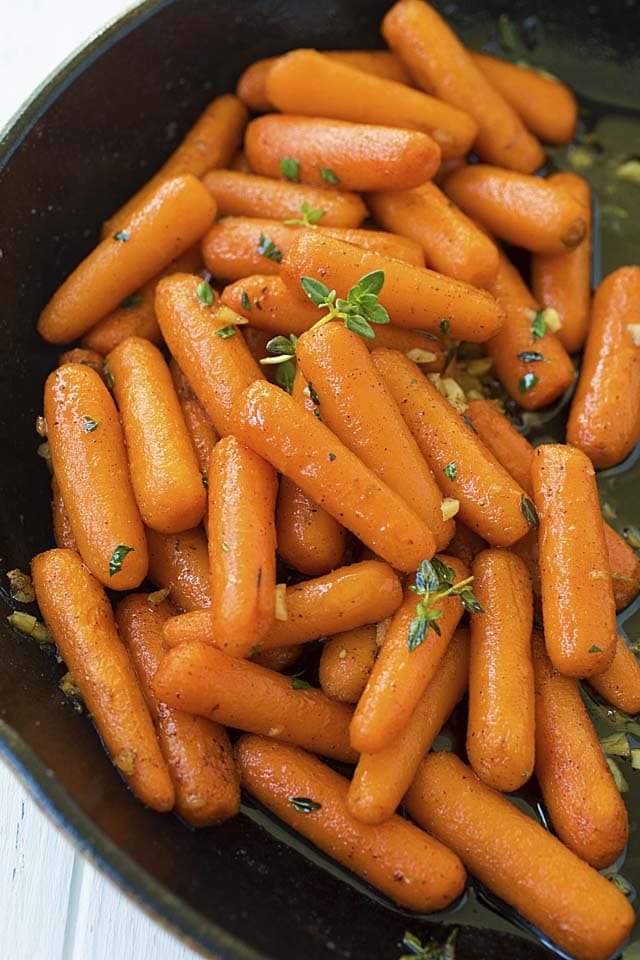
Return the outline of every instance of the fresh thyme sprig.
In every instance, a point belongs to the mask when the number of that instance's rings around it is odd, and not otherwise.
[[[290,393],[292,389],[296,372],[295,351],[298,338],[294,333],[289,336],[277,336],[268,341],[266,348],[270,356],[260,359],[260,365],[273,365],[277,366],[275,378],[277,384]]]
[[[411,952],[402,956],[398,960],[455,960],[455,945],[458,933],[458,928],[455,928],[449,935],[444,944],[440,945],[433,941],[423,944],[419,938],[410,932],[406,931],[401,944]]]
[[[433,629],[436,634],[441,635],[441,629],[437,622],[442,615],[442,610],[435,605],[449,596],[458,596],[465,610],[477,614],[485,612],[476,598],[470,585],[474,578],[470,576],[454,584],[455,571],[436,557],[430,561],[423,560],[417,570],[414,584],[408,589],[422,597],[416,604],[416,615],[410,624],[407,645],[411,653],[424,642],[429,629]]]
[[[300,207],[300,218],[284,219],[284,223],[288,225],[297,225],[306,227],[310,227],[316,225],[326,213],[325,209],[317,208],[313,208],[305,200]]]
[[[349,291],[346,299],[336,298],[336,292],[312,277],[302,277],[300,282],[304,291],[315,306],[328,311],[311,329],[316,329],[335,319],[342,320],[346,328],[367,339],[375,339],[375,332],[370,324],[389,324],[390,320],[388,312],[378,301],[378,296],[384,284],[385,276],[381,269],[365,274]]]

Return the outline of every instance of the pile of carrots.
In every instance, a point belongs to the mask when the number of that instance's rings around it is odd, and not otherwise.
[[[628,815],[580,694],[579,679],[622,712],[640,711],[640,666],[616,629],[616,615],[640,590],[640,564],[633,550],[602,518],[593,470],[622,462],[640,436],[640,266],[621,267],[591,293],[591,200],[588,184],[573,172],[537,177],[547,143],[569,143],[576,126],[577,104],[567,87],[534,71],[469,51],[424,0],[398,0],[382,21],[387,51],[320,52],[305,48],[253,64],[241,77],[236,92],[215,98],[158,173],[106,223],[101,242],[61,285],[41,314],[37,329],[50,344],[71,344],[44,386],[44,424],[52,473],[55,547],[33,559],[32,576],[41,613],[115,765],[142,803],[203,827],[238,813],[241,789],[405,909],[438,911],[461,895],[467,870],[574,958],[605,960],[623,945],[635,920],[629,901],[598,870],[615,864],[628,842]],[[564,443],[532,447],[482,389],[465,386],[465,372],[490,369],[507,396],[525,410],[538,410],[563,396],[577,377],[571,355],[585,348]],[[467,762],[431,747],[455,707],[468,694]],[[548,832],[503,797],[536,776],[554,833]],[[531,253],[530,289],[500,246],[503,241]],[[330,761],[354,766],[349,780]],[[233,747],[226,728],[244,732]],[[292,670],[307,649],[304,674]]]

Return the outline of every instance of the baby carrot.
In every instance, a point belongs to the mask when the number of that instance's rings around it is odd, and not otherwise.
[[[455,524],[455,532],[453,537],[447,548],[449,554],[456,557],[462,561],[466,566],[471,567],[473,561],[476,555],[485,549],[487,545],[483,538],[478,535],[458,519]]]
[[[304,648],[300,646],[292,647],[276,648],[265,650],[260,650],[253,654],[249,659],[258,665],[274,671],[281,672],[288,669],[291,666],[299,659],[303,652]]]
[[[542,163],[544,154],[540,144],[527,130],[514,109],[478,68],[455,34],[432,6],[419,0],[399,0],[387,13],[382,22],[382,35],[393,52],[397,54],[422,89],[467,112],[476,121],[478,132],[473,148],[482,159],[511,169],[531,173]]]
[[[249,163],[256,173],[277,178],[282,176],[281,162],[288,158],[296,161],[296,172],[301,181],[319,186],[326,184],[338,186],[343,190],[365,191],[389,189],[408,189],[432,178],[440,164],[441,149],[429,135],[415,130],[403,130],[395,127],[353,123],[339,120],[280,114],[269,114],[252,121],[247,127],[245,149]]]
[[[170,366],[171,374],[181,408],[186,427],[193,447],[201,474],[206,475],[208,471],[210,455],[219,438],[218,434],[203,406],[193,392],[186,378],[176,362],[172,360]]]
[[[434,536],[422,519],[393,491],[384,483],[321,422],[301,408],[286,392],[271,384],[259,381],[247,388],[235,406],[232,424],[233,433],[280,472],[294,481],[311,497],[375,552],[394,567],[405,572],[415,570],[422,559],[431,557],[435,551]]]
[[[68,363],[82,363],[92,368],[103,378],[104,354],[94,349],[85,347],[75,347],[62,353],[59,357],[59,364],[62,365]]]
[[[162,183],[123,223],[122,228],[112,235],[107,236],[61,285],[40,315],[37,329],[44,339],[54,343],[68,342],[83,334],[174,259],[188,248],[206,232],[215,215],[215,203],[206,189],[193,176],[185,175]]]
[[[456,705],[466,693],[469,667],[469,634],[467,628],[459,627],[454,634],[434,674],[405,727],[388,747],[376,753],[361,753],[349,789],[347,801],[350,812],[361,823],[380,824],[392,817],[411,783],[420,764]]]
[[[176,274],[161,280],[157,288],[155,305],[159,323],[169,349],[186,376],[193,390],[205,409],[218,433],[223,436],[229,432],[231,409],[239,394],[252,382],[263,377],[261,370],[250,354],[241,333],[233,325],[236,318],[226,307],[217,308],[212,289],[196,275]]]
[[[148,341],[136,336],[125,340],[109,354],[107,361],[113,380],[113,388],[124,430],[132,485],[142,518],[146,525],[162,533],[176,533],[192,528],[202,519],[206,505],[206,492],[168,367],[159,349]]]
[[[414,88],[360,70],[312,49],[296,49],[277,59],[266,77],[266,94],[277,110],[287,113],[390,126],[427,133],[437,142],[445,159],[463,156],[469,151],[478,131],[477,123],[466,112]]]
[[[601,282],[594,296],[590,328],[583,357],[580,377],[572,403],[567,430],[567,441],[585,452],[597,468],[605,468],[617,464],[631,452],[640,434],[640,338],[638,324],[640,313],[640,266],[628,266],[614,271]]]
[[[336,190],[329,191],[293,182],[281,181],[248,173],[226,170],[212,170],[203,179],[203,183],[213,196],[220,216],[238,216],[284,220],[301,218],[301,206],[306,204],[310,210],[323,211],[320,220],[323,226],[354,228],[360,225],[367,212],[362,200],[357,194]]]
[[[559,144],[569,143],[573,139],[578,117],[578,105],[575,97],[569,88],[554,78],[543,75],[536,70],[480,53],[469,51],[472,60],[488,81],[514,109],[529,130],[546,143]]]
[[[67,511],[61,496],[60,489],[55,476],[51,477],[51,503],[54,537],[57,547],[62,548],[67,548],[76,551],[78,550],[76,541],[72,530]]]
[[[69,518],[70,524],[82,559],[102,584],[116,590],[132,589],[139,585],[147,574],[148,559],[144,530],[130,481],[124,438],[117,411],[108,389],[95,371],[83,364],[66,364],[51,373],[45,384],[44,407],[52,465]]]
[[[375,365],[392,395],[445,496],[459,502],[459,516],[470,529],[495,546],[509,546],[524,536],[530,528],[529,504],[524,492],[481,442],[473,431],[412,361],[396,351],[377,349],[371,354]]]
[[[613,660],[611,664],[604,672],[589,677],[589,683],[607,702],[623,712],[633,715],[640,712],[640,663],[623,638],[618,636]]]
[[[321,689],[329,698],[348,703],[356,703],[364,690],[374,664],[378,649],[376,639],[376,625],[371,624],[333,636],[326,640],[322,648],[320,659],[318,676]]]
[[[367,196],[367,203],[375,220],[386,229],[411,238],[423,247],[428,267],[445,275],[481,288],[488,288],[494,282],[498,268],[498,251],[492,240],[461,211],[454,206],[435,184],[428,182],[411,190],[374,193]]]
[[[628,900],[613,884],[565,847],[559,840],[502,796],[481,782],[465,764],[449,752],[431,753],[423,762],[405,801],[410,814],[422,827],[458,854],[472,875],[547,935],[559,948],[578,960],[607,960],[616,953],[628,936],[635,920],[635,914]]]
[[[172,614],[169,603],[155,604],[144,594],[132,594],[118,604],[116,616],[120,636],[131,657],[149,711],[154,722],[161,750],[168,766],[175,790],[175,810],[180,817],[192,826],[203,827],[229,818],[238,812],[240,803],[239,777],[235,767],[233,751],[226,730],[218,724],[168,707],[156,698],[153,688],[153,680],[164,654],[162,642],[162,624]]]
[[[31,569],[38,605],[61,655],[77,686],[110,757],[137,797],[148,806],[159,811],[169,811],[174,805],[174,789],[154,732],[152,721],[127,653],[119,637],[110,604],[103,589],[86,568],[77,553],[65,549],[52,549],[33,558]]]
[[[561,254],[573,249],[581,243],[587,232],[587,213],[584,206],[564,187],[545,179],[485,164],[463,166],[449,175],[444,184],[444,192],[469,215],[501,239],[536,253],[549,254]]]
[[[147,201],[149,197],[161,184],[169,179],[188,174],[200,179],[209,169],[227,167],[240,143],[247,120],[247,113],[242,103],[230,93],[216,98],[208,105],[184,138],[157,173],[106,222],[105,227],[106,236],[121,226],[135,210]]]
[[[155,695],[170,707],[208,718],[227,726],[293,743],[337,760],[353,762],[356,755],[349,743],[348,726],[352,711],[349,706],[330,700],[319,690],[312,688],[297,689],[292,683],[292,678],[261,667],[245,659],[231,657],[211,645],[194,642],[181,645],[167,652],[159,667],[154,683]]]
[[[531,583],[524,563],[513,552],[493,549],[478,554],[473,563],[474,593],[484,612],[471,615],[471,635],[469,681],[469,707],[466,745],[469,762],[476,773],[483,781],[501,792],[512,792],[525,783],[533,773],[535,746],[534,742],[535,706],[531,637],[533,617],[533,600]]]
[[[171,600],[185,611],[199,610],[211,605],[207,540],[202,528],[198,527],[178,534],[163,534],[147,529],[146,533],[149,558],[149,579],[160,589],[169,589]]]
[[[575,448],[558,444],[546,444],[536,448],[532,469],[534,500],[539,518],[539,558],[545,638],[548,653],[555,668],[569,677],[586,677],[601,672],[611,664],[616,646],[615,606],[594,470],[587,456]]]
[[[247,277],[228,285],[222,290],[221,303],[247,319],[252,326],[275,335],[301,334],[315,324],[319,318],[318,309],[308,300],[304,301],[286,286],[280,276],[261,274]]]
[[[405,730],[413,712],[434,676],[462,615],[463,609],[460,599],[452,595],[437,601],[435,608],[442,613],[436,621],[439,631],[428,627],[423,640],[416,645],[411,642],[413,623],[418,614],[416,593],[406,588],[402,605],[394,615],[366,687],[359,701],[350,726],[351,743],[356,750],[365,753],[376,753],[388,747]],[[439,559],[455,572],[455,583],[466,578],[470,572],[456,559],[444,555]]]
[[[441,909],[453,901],[464,889],[465,874],[458,857],[406,820],[396,815],[380,827],[372,827],[355,820],[347,806],[348,780],[304,751],[258,737],[245,736],[236,745],[236,754],[243,788],[287,824],[310,840],[323,851],[371,884],[400,906],[421,912]]]
[[[331,322],[302,336],[295,347],[298,363],[306,380],[312,383],[321,419],[350,450],[402,499],[423,520],[433,533],[437,549],[444,549],[453,536],[454,524],[442,516],[442,496],[434,478],[396,404],[375,366],[362,338],[339,322]]]
[[[233,436],[228,436],[219,442],[212,452],[208,476],[208,544],[211,581],[211,614],[213,642],[231,656],[244,656],[265,638],[274,620],[276,573],[276,539],[274,517],[278,481],[271,466]]]
[[[384,271],[384,285],[378,300],[388,311],[395,325],[429,332],[437,336],[442,333],[442,323],[446,322],[452,338],[481,342],[494,336],[502,325],[503,317],[501,308],[489,293],[465,283],[424,268],[397,261],[320,234],[314,231],[304,231],[294,241],[282,263],[280,276],[293,292],[301,294],[300,279],[309,276],[322,282],[331,290],[336,289],[339,297],[346,297],[349,290],[364,274],[378,270]]]
[[[559,674],[549,660],[542,635],[536,632],[533,642],[533,659],[535,670],[535,771],[546,808],[555,831],[566,846],[597,869],[608,867],[621,855],[627,843],[629,827],[626,808],[609,768],[598,738],[583,701],[576,680]]]

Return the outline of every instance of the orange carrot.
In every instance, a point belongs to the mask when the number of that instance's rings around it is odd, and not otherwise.
[[[303,751],[258,737],[246,736],[237,743],[236,753],[243,788],[287,824],[383,893],[400,906],[422,912],[438,910],[452,902],[464,889],[465,874],[459,859],[443,846],[402,818],[394,817],[380,827],[371,827],[355,820],[347,806],[348,780]]]
[[[544,154],[540,144],[526,129],[519,116],[497,89],[487,80],[448,25],[430,5],[419,0],[400,0],[387,12],[382,24],[383,37],[392,50],[402,61],[422,89],[469,113],[477,123],[478,133],[473,148],[482,159],[509,168],[531,173],[542,163]]]
[[[261,274],[246,277],[225,287],[221,295],[221,302],[240,315],[245,316],[251,325],[268,332],[273,336],[280,334],[300,334],[315,324],[319,318],[318,309],[309,301],[304,301],[296,294],[292,293],[279,276]]]
[[[296,172],[301,181],[319,186],[326,184],[339,186],[343,190],[366,191],[388,189],[408,189],[430,179],[438,168],[441,152],[435,141],[425,133],[393,127],[353,123],[345,121],[291,115],[269,114],[252,121],[247,128],[245,146],[248,161],[256,173],[277,178],[282,176],[281,160],[288,158],[297,162]]]
[[[238,812],[240,803],[239,780],[228,735],[223,727],[208,720],[171,709],[157,699],[153,689],[153,680],[164,654],[162,643],[162,624],[172,614],[169,603],[153,604],[145,594],[127,596],[118,605],[116,615],[120,636],[132,659],[146,703],[155,725],[159,743],[175,787],[175,810],[190,826],[203,827],[227,819]]]
[[[194,177],[187,175],[164,182],[124,221],[120,230],[104,239],[60,286],[41,314],[38,323],[38,331],[44,339],[54,343],[64,343],[82,335],[202,236],[215,217],[215,203],[206,189]]]
[[[110,757],[137,797],[148,806],[159,811],[169,811],[174,805],[174,788],[155,736],[153,724],[127,653],[119,637],[110,604],[103,589],[86,568],[77,553],[65,549],[52,549],[33,558],[31,571],[39,607],[61,655],[77,686]]]
[[[166,654],[155,677],[154,688],[157,697],[171,707],[204,717],[235,728],[279,739],[344,762],[353,762],[356,755],[349,743],[348,731],[351,709],[346,705],[330,700],[319,690],[311,688],[297,689],[292,685],[292,678],[261,667],[247,660],[228,656],[214,647],[203,643],[194,642],[180,645]]]
[[[100,376],[89,367],[81,364],[65,364],[49,375],[45,385],[44,407],[52,465],[80,554],[91,571],[102,584],[116,590],[137,588],[146,575],[148,562],[144,530],[131,485],[123,434],[115,405]]]
[[[186,378],[176,362],[172,360],[170,366],[173,382],[177,393],[186,427],[195,453],[200,472],[206,476],[208,471],[210,455],[219,438],[218,434],[203,406],[193,392]]]
[[[92,368],[103,378],[104,355],[102,353],[90,348],[82,347],[76,347],[62,353],[59,358],[59,364],[62,365],[68,363],[82,363]]]
[[[79,550],[72,530],[67,511],[61,496],[60,489],[55,476],[51,477],[51,503],[54,537],[57,547],[62,548],[67,548],[75,551]]]
[[[146,533],[149,558],[149,578],[159,589],[169,589],[171,598],[178,606],[187,611],[198,610],[210,606],[211,601],[207,541],[203,531],[199,527],[176,535],[162,534],[148,529]]]
[[[640,266],[629,266],[616,270],[602,281],[595,292],[590,328],[582,363],[581,374],[571,408],[567,430],[567,441],[587,453],[596,468],[604,468],[617,464],[631,452],[640,435],[640,338],[638,324],[640,313]]]
[[[536,449],[532,469],[534,500],[540,520],[539,535],[539,557],[545,637],[548,653],[555,668],[569,677],[586,677],[604,671],[612,662],[617,641],[614,599],[594,470],[586,455],[574,448],[557,444],[546,444]]]
[[[259,650],[250,657],[251,661],[258,665],[274,671],[281,672],[292,666],[301,656],[304,648],[301,646],[292,647],[276,648],[264,650]]]
[[[502,796],[478,780],[471,770],[451,753],[440,752],[429,755],[420,768],[406,800],[410,814],[419,824],[460,856],[470,873],[496,895],[513,907],[551,939],[559,948],[578,960],[607,960],[616,953],[628,936],[635,920],[634,911],[624,895],[610,882],[561,844],[559,840]]]
[[[371,624],[338,634],[328,639],[323,645],[319,665],[319,681],[321,689],[329,698],[348,703],[356,703],[364,690],[374,664],[377,653],[376,628],[375,624]]]
[[[640,711],[640,663],[623,638],[618,635],[614,657],[610,666],[604,672],[589,677],[589,683],[607,702],[623,712],[634,715]]]
[[[471,567],[473,561],[476,555],[488,547],[484,540],[457,518],[455,525],[455,532],[453,537],[447,548],[449,554],[456,557],[462,561],[466,566]]]

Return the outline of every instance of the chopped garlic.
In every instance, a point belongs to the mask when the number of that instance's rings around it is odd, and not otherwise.
[[[446,521],[453,518],[459,512],[460,504],[459,500],[452,498],[444,498],[441,504],[441,512],[443,520]]]
[[[631,336],[632,341],[635,346],[640,346],[640,323],[635,323],[633,324],[628,324],[627,328]]]
[[[418,348],[413,348],[406,353],[407,358],[418,364],[424,364],[431,363],[437,360],[436,354],[426,350]]]
[[[616,170],[616,177],[625,181],[633,183],[640,184],[640,160],[636,159],[631,159],[620,165]]]
[[[275,604],[275,619],[279,621],[288,621],[288,615],[286,593],[286,584],[277,584],[275,588],[274,598]]]
[[[31,603],[35,601],[35,592],[31,578],[29,575],[18,569],[14,569],[7,572],[6,576],[10,584],[10,592],[12,597],[20,603]]]
[[[168,597],[170,592],[170,588],[165,588],[148,594],[148,601],[154,606],[160,605]]]

